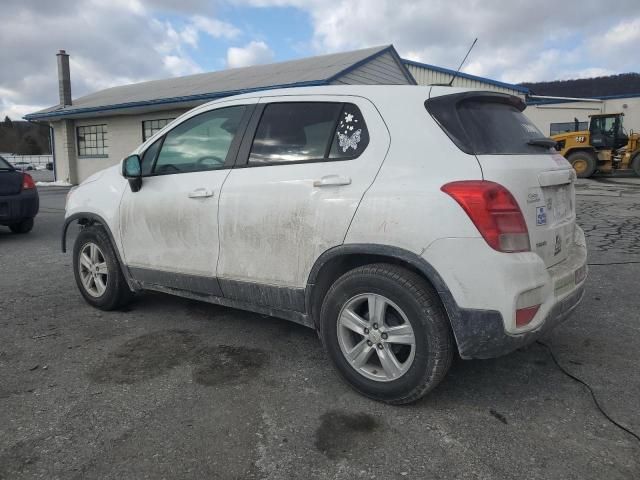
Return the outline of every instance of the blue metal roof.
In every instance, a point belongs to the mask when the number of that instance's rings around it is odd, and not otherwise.
[[[499,87],[510,89],[526,94],[531,93],[528,88],[521,86],[474,75],[461,72],[456,72],[455,70],[419,62],[406,59],[402,59],[402,62],[406,64],[431,70],[451,75],[455,75],[458,77],[478,81]]]

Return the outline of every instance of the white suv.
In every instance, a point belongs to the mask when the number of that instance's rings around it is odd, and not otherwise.
[[[574,170],[522,112],[522,99],[502,94],[440,87],[394,86],[331,86],[268,91],[217,100],[189,111],[149,139],[119,165],[97,173],[68,194],[62,249],[69,223],[77,221],[82,227],[74,246],[74,272],[80,292],[91,305],[107,310],[122,306],[139,290],[154,290],[281,317],[317,329],[336,370],[358,391],[377,400],[398,404],[414,401],[436,386],[447,373],[455,350],[463,358],[487,358],[502,355],[529,343],[567,317],[583,296],[587,257],[584,234],[575,223]]]

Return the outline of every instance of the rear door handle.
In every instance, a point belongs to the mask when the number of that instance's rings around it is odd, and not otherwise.
[[[205,188],[198,188],[188,193],[188,197],[191,198],[202,198],[209,197],[213,196],[213,191]]]
[[[337,175],[327,175],[322,177],[318,180],[314,180],[313,185],[315,187],[333,186],[337,186],[350,185],[352,181],[350,177],[345,177]]]

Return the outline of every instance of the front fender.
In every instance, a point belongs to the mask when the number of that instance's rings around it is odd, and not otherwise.
[[[84,226],[99,224],[106,232],[112,245],[114,251],[122,272],[129,286],[133,290],[139,290],[140,288],[139,284],[132,276],[128,268],[123,261],[119,251],[112,232],[107,222],[98,214],[87,212],[78,212],[66,218],[62,227],[61,246],[62,252],[66,254],[66,238],[69,225],[75,221]]]

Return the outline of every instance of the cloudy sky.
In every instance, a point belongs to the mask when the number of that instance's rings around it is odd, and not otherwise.
[[[66,49],[71,56],[73,98],[114,85],[276,61],[318,54],[393,43],[403,57],[455,69],[475,36],[480,39],[463,71],[508,82],[514,82],[575,78],[640,70],[640,15],[637,0],[617,0],[609,4],[600,0],[583,0],[579,2],[514,0],[123,0],[2,0],[0,35],[0,119],[7,115],[15,119],[27,113],[58,103],[55,54],[58,49]]]

